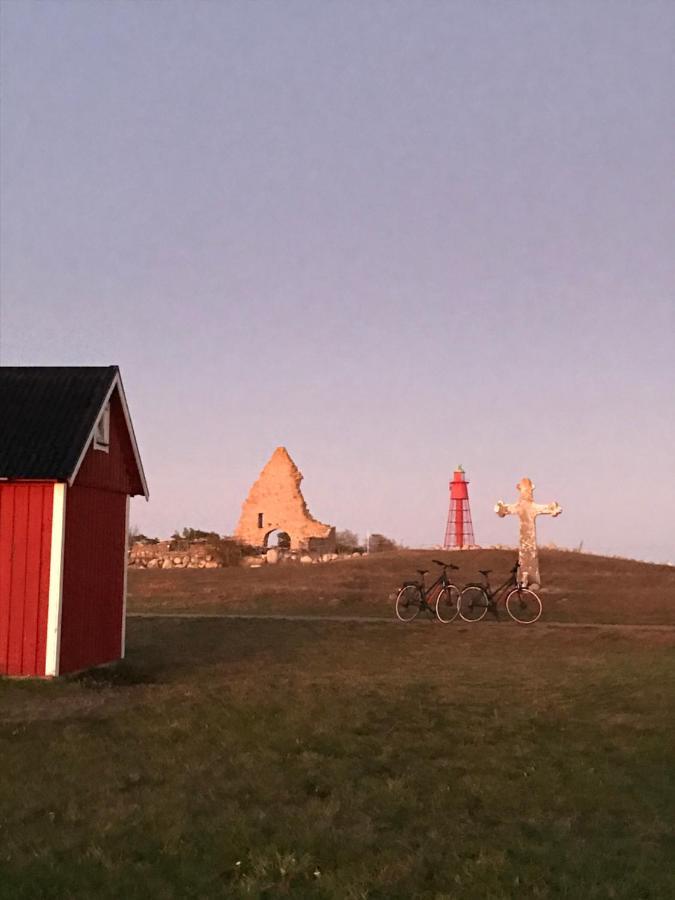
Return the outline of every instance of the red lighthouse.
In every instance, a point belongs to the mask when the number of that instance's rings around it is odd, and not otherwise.
[[[467,549],[475,545],[468,493],[468,485],[463,468],[460,464],[454,472],[449,485],[450,493],[450,505],[444,543],[444,549]]]

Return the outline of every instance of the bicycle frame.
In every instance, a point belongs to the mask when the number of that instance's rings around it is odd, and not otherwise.
[[[422,576],[422,580],[420,584],[425,600],[429,599],[434,591],[438,587],[447,587],[450,583],[450,582],[445,571],[443,571],[439,577],[430,585],[428,589],[426,588],[424,575]]]
[[[505,602],[505,598],[512,589],[517,588],[521,586],[518,578],[519,563],[517,563],[511,571],[507,580],[493,590],[489,581],[489,576],[482,572],[480,573],[483,580],[482,586],[488,598],[488,608],[496,617],[499,604]]]
[[[506,595],[509,590],[520,585],[514,571],[505,582],[493,590],[490,585],[488,576],[484,576],[484,586],[489,602],[496,607],[501,599]]]
[[[427,588],[426,577],[427,571],[419,570],[420,580],[404,581],[397,596],[397,617],[402,618],[398,611],[398,599],[405,590],[412,588],[416,589],[419,598],[416,602],[419,612],[428,611],[434,616],[445,622],[438,612],[437,605],[443,591],[452,588],[458,593],[459,589],[453,583],[448,573],[448,568],[456,569],[457,567],[450,563],[444,563],[438,560],[432,561],[443,568],[440,574]]]
[[[502,583],[493,589],[489,580],[489,570],[479,570],[483,581],[467,584],[460,596],[459,614],[466,621],[480,621],[488,611],[493,613],[495,619],[499,620],[498,609],[500,605],[504,607],[511,619],[522,624],[528,624],[537,621],[541,615],[543,609],[540,597],[533,591],[524,586],[518,576],[519,565],[517,563],[511,570],[509,577]]]

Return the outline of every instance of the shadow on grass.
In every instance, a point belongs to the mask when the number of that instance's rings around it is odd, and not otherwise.
[[[295,657],[305,642],[312,639],[313,628],[295,628],[291,630],[280,628],[281,623],[201,620],[129,620],[127,627],[127,657],[117,662],[79,672],[65,679],[91,689],[134,687],[140,685],[170,684],[204,677],[205,671],[212,670],[215,677],[262,656],[277,662],[284,662]]]
[[[157,673],[148,668],[141,662],[135,664],[125,659],[106,665],[84,670],[64,677],[66,681],[76,683],[85,688],[96,690],[105,688],[126,687],[158,683]]]

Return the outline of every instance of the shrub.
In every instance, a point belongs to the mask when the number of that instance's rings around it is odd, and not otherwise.
[[[170,537],[174,541],[182,541],[193,542],[198,540],[215,541],[220,540],[220,536],[218,533],[211,531],[206,531],[189,527],[184,527],[181,533],[177,531]]]
[[[401,549],[397,543],[397,542],[379,533],[374,533],[369,536],[367,551],[370,553],[376,553],[391,550]]]
[[[347,529],[336,532],[336,552],[339,554],[346,554],[358,551],[363,551],[363,547],[359,543],[358,535],[350,530]]]
[[[220,537],[212,543],[214,558],[223,566],[238,566],[241,562],[244,553],[244,549],[243,545],[233,539]]]
[[[130,544],[141,543],[153,545],[159,543],[159,538],[155,537],[149,537],[135,529],[130,529],[129,536],[129,540]]]

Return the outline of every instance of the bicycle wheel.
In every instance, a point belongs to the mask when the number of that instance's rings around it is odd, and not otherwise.
[[[409,585],[401,588],[396,598],[395,609],[396,615],[400,620],[405,622],[410,621],[416,617],[419,613],[421,608],[422,599],[420,591],[416,586]]]
[[[450,585],[440,590],[436,599],[435,609],[437,618],[443,623],[450,623],[456,618],[459,612],[459,600],[460,594],[458,588],[454,585]]]
[[[522,624],[528,624],[537,621],[541,615],[542,611],[542,604],[538,595],[533,591],[529,589],[519,587],[512,590],[508,595],[505,602],[506,609],[511,618],[515,621]]]
[[[468,585],[462,591],[460,595],[459,606],[459,614],[462,619],[467,622],[476,622],[481,620],[487,613],[489,604],[489,600],[485,589],[480,585]]]

